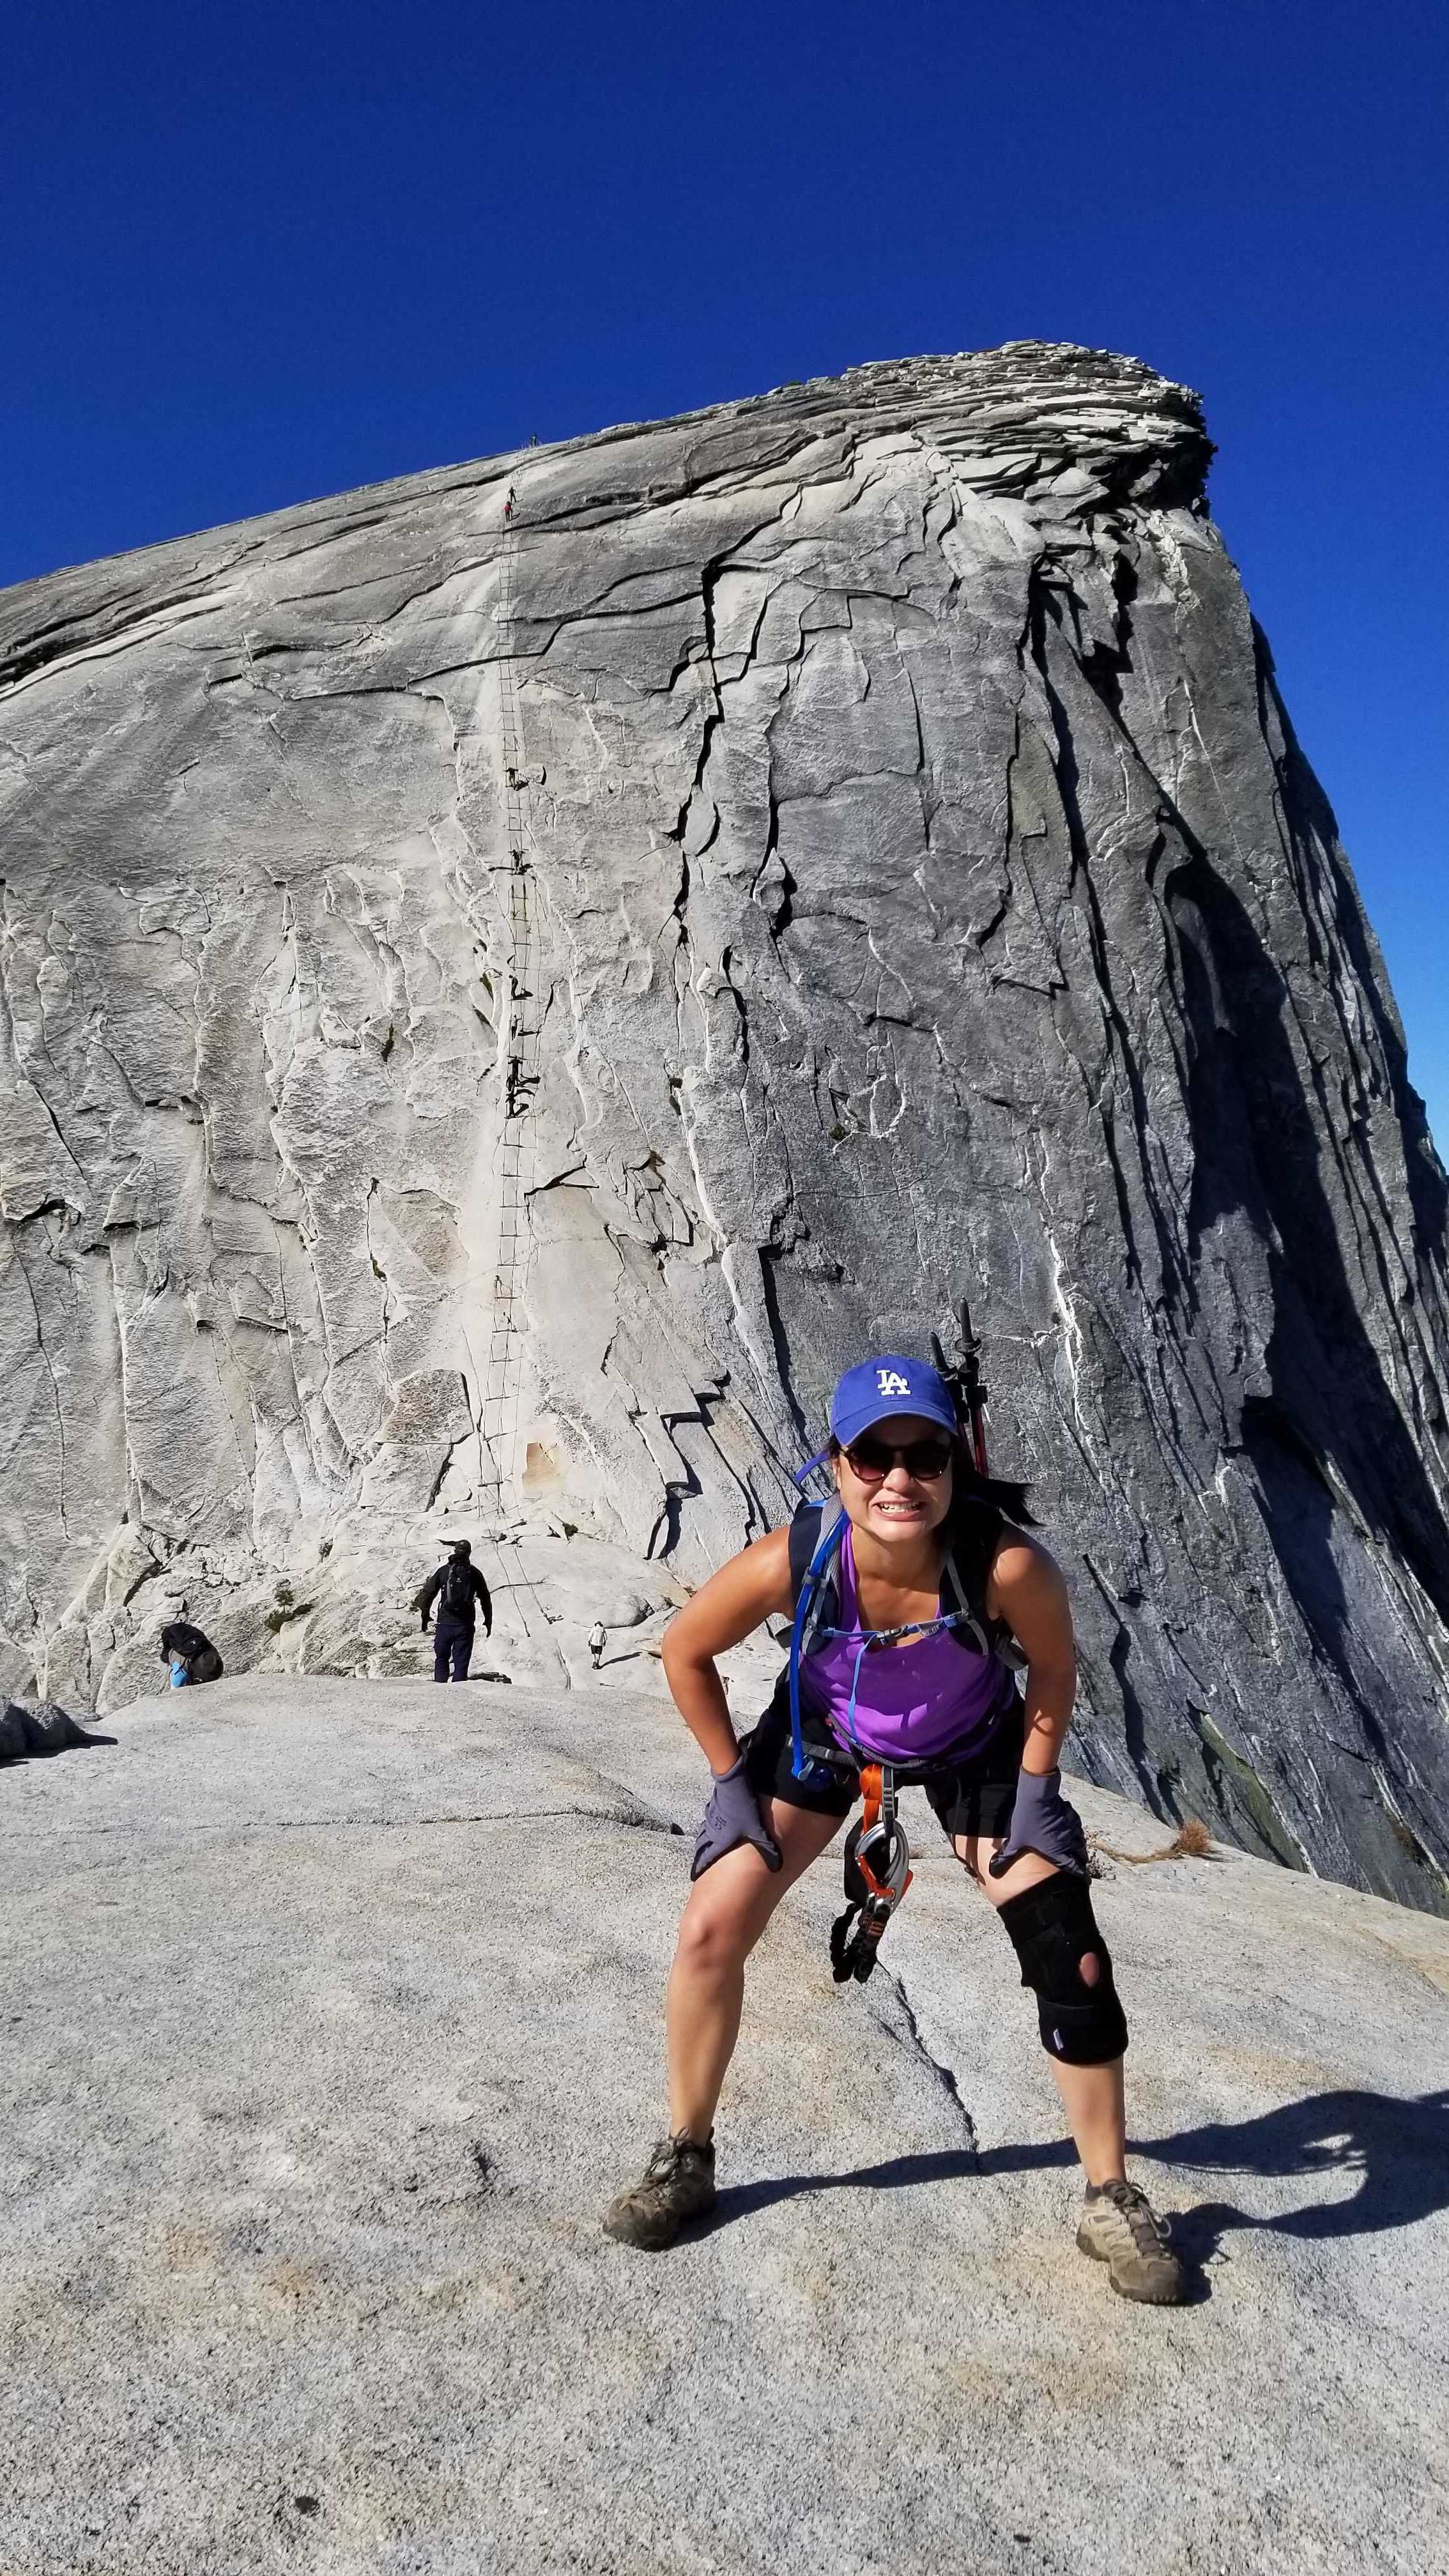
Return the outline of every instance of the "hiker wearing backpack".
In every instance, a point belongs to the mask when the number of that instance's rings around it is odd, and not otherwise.
[[[476,1612],[481,1607],[486,1637],[491,1634],[491,1599],[483,1578],[471,1562],[471,1543],[465,1539],[452,1542],[450,1555],[413,1599],[426,1634],[429,1614],[436,1597],[438,1606],[435,1634],[434,1681],[444,1683],[449,1680],[465,1681],[475,1636]]]
[[[211,1682],[223,1676],[224,1667],[220,1653],[201,1630],[183,1619],[170,1621],[163,1629],[159,1641],[159,1658],[169,1666],[170,1686],[176,1688]]]
[[[1091,1900],[1084,1829],[1061,1791],[1059,1760],[1077,1677],[1070,1610],[1061,1570],[1031,1530],[1022,1487],[988,1477],[968,1451],[950,1386],[929,1364],[890,1353],[846,1372],[832,1394],[827,1461],[837,1494],[748,1546],[712,1577],[669,1625],[662,1654],[671,1692],[715,1777],[698,1838],[666,2004],[671,2124],[639,2183],[613,2202],[604,2225],[621,2242],[659,2250],[715,2201],[714,2113],[739,2030],[745,1963],[783,1895],[826,1850],[865,1785],[868,1817],[883,1778],[919,1780],[969,1879],[997,1911],[1028,1989],[1087,2181],[1077,2246],[1108,2265],[1113,2287],[1130,2298],[1168,2305],[1184,2297],[1183,2272],[1145,2195],[1126,2178],[1123,2058],[1128,2032]],[[791,1661],[764,1716],[737,1742],[716,1658],[769,1621],[794,1619]],[[847,1908],[831,1944],[838,1979],[870,1973],[845,1931],[856,1904],[886,1920],[909,1876],[887,1887],[862,1866],[881,1844],[847,1843]]]

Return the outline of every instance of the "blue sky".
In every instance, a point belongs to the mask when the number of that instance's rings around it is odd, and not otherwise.
[[[1202,390],[1219,449],[1212,503],[1271,640],[1295,725],[1333,801],[1386,955],[1441,1148],[1449,1146],[1445,613],[1449,33],[1441,7],[1339,0],[1116,0],[1110,9],[1042,0],[824,0],[498,9],[376,0],[260,0],[218,11],[162,0],[55,0],[8,13],[0,111],[0,582],[404,471],[733,396],[869,358],[1043,336],[1127,349]]]

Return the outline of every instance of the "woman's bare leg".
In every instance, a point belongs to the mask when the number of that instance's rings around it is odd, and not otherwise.
[[[1121,2056],[1107,2063],[1087,2066],[1066,2065],[1051,2057],[1051,2068],[1088,2184],[1098,2186],[1125,2179],[1125,2125],[1124,2061]]]
[[[681,1923],[666,2008],[671,2131],[703,2145],[708,2141],[722,2084],[738,2036],[746,1960],[783,1896],[821,1854],[846,1819],[764,1799],[761,1808],[783,1858],[779,1872],[772,1872],[752,1845],[739,1846],[722,1857],[693,1884]]]
[[[1123,2061],[1121,2057],[1107,2063],[1089,2066],[1067,2065],[1051,2058],[1051,2067],[1087,2181],[1097,2186],[1124,2178],[1126,2148]],[[966,1835],[955,1839],[954,1849],[982,1892],[995,1907],[1056,1874],[1053,1865],[1036,1853],[1025,1853],[1001,1878],[993,1879],[986,1868],[989,1858],[1001,1848],[1001,1841]],[[1079,1966],[1085,1984],[1095,1984],[1101,1969],[1094,1955],[1086,1954]]]

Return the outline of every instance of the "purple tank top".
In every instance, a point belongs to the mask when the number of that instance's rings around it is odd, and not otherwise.
[[[839,1554],[840,1635],[832,1634],[801,1663],[801,1697],[844,1748],[896,1764],[936,1758],[949,1752],[965,1759],[983,1749],[1015,1701],[1013,1676],[997,1657],[963,1649],[954,1630],[942,1629],[899,1646],[868,1647],[861,1630],[851,1530],[847,1526]]]

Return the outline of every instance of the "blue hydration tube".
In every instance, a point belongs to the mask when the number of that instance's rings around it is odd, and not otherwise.
[[[856,1646],[849,1700],[845,1721],[852,1748],[865,1761],[880,1759],[860,1744],[855,1725],[855,1717],[861,1668],[864,1656],[872,1645],[883,1642],[889,1643],[902,1636],[923,1637],[953,1630],[963,1623],[963,1613],[950,1613],[927,1622],[913,1623],[887,1630],[846,1630],[830,1627],[823,1633]]]

